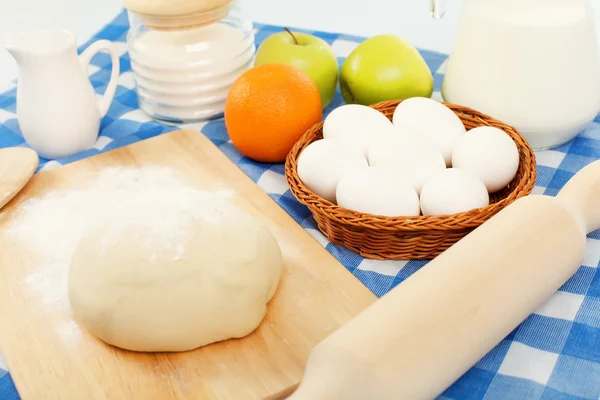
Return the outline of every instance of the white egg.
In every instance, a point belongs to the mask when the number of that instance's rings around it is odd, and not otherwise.
[[[420,205],[423,215],[449,215],[474,209],[487,206],[489,205],[489,194],[483,182],[475,175],[468,171],[455,168],[448,168],[436,174],[426,181],[422,189],[420,199]]]
[[[397,175],[406,177],[412,184],[417,194],[420,194],[422,187],[426,180],[434,174],[446,168],[445,160],[439,148],[423,135],[415,135],[398,133],[395,135],[387,135],[375,141],[369,150],[368,159],[370,165],[393,170]]]
[[[382,136],[393,132],[394,127],[391,121],[382,113],[368,106],[353,104],[346,104],[335,109],[324,119],[323,132],[323,138],[338,140],[345,143],[355,148],[360,151],[367,157],[369,147],[374,140]]]
[[[335,202],[336,187],[343,174],[354,169],[368,166],[368,162],[362,153],[350,147],[336,141],[329,139],[321,139],[310,144],[301,152],[298,158],[297,170],[300,179],[307,187],[311,191],[317,195],[333,203]]]
[[[345,173],[338,184],[336,193],[338,205],[358,212],[384,216],[416,216],[420,215],[419,197],[409,182],[400,178],[390,170],[386,170],[375,167],[365,167]]]
[[[458,116],[449,108],[443,104],[430,98],[420,97],[414,97],[402,101],[397,107],[393,115],[393,124],[402,130],[413,132],[417,132],[425,135],[440,148],[447,166],[451,166],[453,148],[460,137],[465,134],[466,128]]]
[[[467,170],[477,175],[483,182],[487,188],[488,192],[492,193],[500,190],[508,185],[516,175],[519,165],[519,151],[514,141],[503,130],[493,127],[484,126],[472,129],[459,139],[453,151],[452,162],[453,167]]]

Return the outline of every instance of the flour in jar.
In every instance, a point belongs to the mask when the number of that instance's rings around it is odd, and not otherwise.
[[[222,115],[229,88],[238,77],[252,66],[256,47],[252,23],[240,8],[223,6],[223,13],[217,22],[209,23],[197,20],[211,17],[206,15],[150,18],[131,18],[131,28],[128,35],[128,51],[136,85],[136,91],[140,108],[152,117],[177,123],[205,121]],[[186,2],[192,6],[203,6],[202,2]],[[164,1],[168,4],[168,9],[172,10],[174,6],[171,1]],[[151,3],[138,1],[139,5],[149,6]],[[182,26],[187,29],[174,29]]]
[[[68,267],[74,251],[80,239],[108,219],[114,222],[115,232],[134,221],[146,221],[146,225],[153,230],[152,241],[145,244],[150,259],[153,251],[159,252],[168,246],[176,250],[175,254],[183,254],[186,250],[178,239],[184,234],[190,218],[202,218],[209,222],[232,210],[222,206],[231,195],[232,191],[224,190],[207,191],[197,189],[176,171],[165,167],[154,166],[139,168],[106,168],[81,188],[52,192],[38,198],[33,198],[22,203],[8,224],[4,226],[3,233],[19,241],[37,255],[38,264],[26,278],[24,283],[26,288],[38,297],[44,308],[54,311],[68,312],[69,306],[67,295]],[[74,336],[73,326],[68,327],[69,338]],[[59,334],[65,333],[63,327],[58,327]]]

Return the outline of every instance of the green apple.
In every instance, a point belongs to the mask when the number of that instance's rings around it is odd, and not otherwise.
[[[404,39],[394,35],[387,34],[375,36],[366,40],[354,49],[344,62],[341,69],[340,79],[340,88],[345,101],[351,104],[371,105],[382,101],[395,100],[402,100],[412,97],[431,97],[434,86],[434,78],[429,68],[417,49]]]
[[[278,63],[291,65],[304,72],[314,81],[318,88],[324,108],[328,106],[332,100],[337,87],[339,73],[337,59],[330,45],[322,39],[309,34],[293,32],[284,27],[285,31],[273,34],[264,40],[259,47],[256,54],[254,65]]]

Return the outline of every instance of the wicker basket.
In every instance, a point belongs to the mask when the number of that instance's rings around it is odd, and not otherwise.
[[[490,195],[490,206],[447,216],[390,217],[359,213],[336,205],[314,194],[300,180],[297,171],[297,162],[299,154],[311,143],[322,138],[323,122],[318,123],[306,132],[288,154],[285,166],[286,179],[291,191],[297,200],[308,207],[315,219],[319,228],[331,242],[342,246],[366,258],[384,260],[432,259],[448,248],[516,199],[530,194],[535,184],[536,176],[536,163],[535,154],[526,141],[516,129],[492,118],[469,108],[447,103],[443,103],[459,116],[467,129],[485,125],[497,127],[503,130],[515,141],[520,153],[520,162],[516,176],[508,186],[500,191]],[[395,109],[401,101],[387,101],[370,106],[385,114],[391,121]]]

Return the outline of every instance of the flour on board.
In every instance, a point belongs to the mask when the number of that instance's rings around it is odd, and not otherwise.
[[[176,171],[165,167],[109,168],[103,170],[82,188],[63,190],[50,193],[41,197],[28,200],[20,204],[4,233],[20,241],[39,256],[41,262],[25,279],[25,287],[37,296],[42,306],[49,311],[58,311],[70,315],[67,291],[68,269],[72,255],[80,239],[107,220],[115,223],[111,227],[115,232],[124,227],[140,223],[153,231],[152,243],[147,243],[148,256],[151,260],[158,246],[173,246],[176,255],[181,256],[186,251],[180,240],[191,220],[197,217],[209,222],[218,220],[217,214],[228,212],[226,207],[220,207],[232,193],[225,190],[210,191],[197,189]],[[78,337],[75,323],[58,328],[58,333],[64,337]]]

